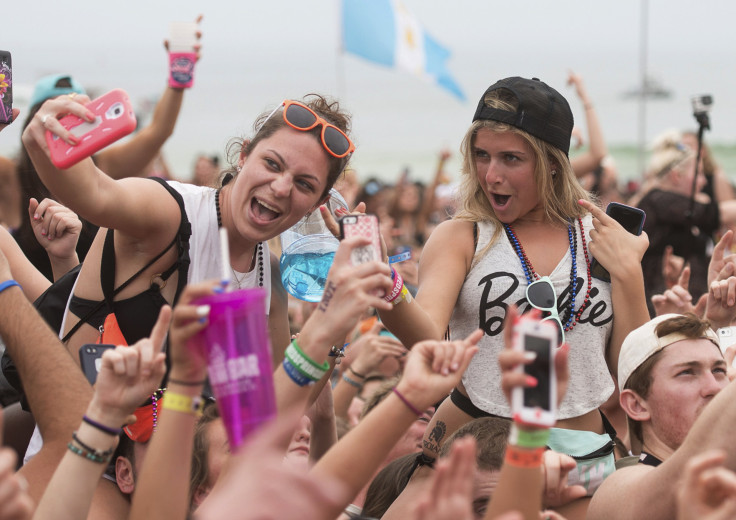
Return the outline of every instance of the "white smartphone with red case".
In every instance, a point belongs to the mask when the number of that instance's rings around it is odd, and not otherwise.
[[[136,117],[128,95],[122,89],[115,89],[92,101],[85,106],[97,116],[93,122],[88,122],[74,115],[67,115],[58,121],[73,134],[79,140],[78,144],[73,146],[68,144],[62,139],[48,131],[46,133],[46,139],[50,153],[50,157],[55,166],[65,170],[83,159],[92,155],[103,148],[134,131],[136,127]]]
[[[343,239],[355,236],[367,237],[371,240],[370,244],[354,248],[351,254],[351,260],[354,266],[371,261],[381,261],[381,249],[380,236],[377,216],[370,214],[360,214],[358,215],[348,215],[340,219],[340,223],[341,235]]]
[[[533,387],[515,387],[512,392],[512,415],[515,421],[528,425],[548,428],[554,426],[557,414],[556,403],[557,396],[556,387],[556,377],[554,365],[554,355],[558,345],[558,337],[556,327],[549,321],[541,321],[526,314],[521,317],[514,328],[513,339],[513,348],[518,351],[535,353],[535,360],[528,364],[520,365],[516,370],[532,376],[537,379],[537,385]]]

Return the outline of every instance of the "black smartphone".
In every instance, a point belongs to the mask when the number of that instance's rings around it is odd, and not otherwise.
[[[13,118],[12,112],[13,92],[13,83],[12,70],[11,55],[9,51],[0,50],[0,124],[8,124],[12,122]]]
[[[95,384],[101,363],[101,358],[104,352],[109,349],[114,349],[116,345],[108,344],[86,344],[81,346],[79,350],[80,364],[87,380],[93,385]]]
[[[623,226],[628,232],[638,236],[642,231],[646,216],[645,212],[638,208],[615,202],[612,202],[607,205],[606,213]],[[594,257],[591,263],[591,275],[598,279],[606,282],[610,282],[610,274]]]

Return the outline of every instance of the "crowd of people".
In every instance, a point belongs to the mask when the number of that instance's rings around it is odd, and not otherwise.
[[[227,157],[198,155],[190,179],[175,179],[165,166],[160,147],[172,137],[186,89],[167,86],[149,123],[123,143],[114,144],[64,170],[50,160],[47,132],[74,147],[78,139],[58,121],[68,113],[92,122],[85,90],[68,74],[39,79],[25,120],[19,157],[0,159],[4,187],[0,205],[0,335],[4,348],[0,386],[5,447],[0,448],[0,519],[284,518],[325,519],[482,519],[733,518],[736,514],[736,452],[729,441],[736,417],[731,401],[735,347],[721,344],[736,317],[736,262],[732,252],[736,199],[732,183],[696,133],[667,131],[653,144],[649,166],[635,192],[621,188],[592,99],[579,75],[567,78],[584,112],[586,133],[575,126],[571,106],[559,90],[535,78],[508,77],[492,83],[482,94],[460,146],[461,172],[446,171],[452,151],[441,150],[430,182],[415,181],[407,169],[390,182],[351,170],[351,115],[332,97],[315,94],[273,105],[255,121],[250,136],[229,141]],[[210,384],[205,347],[191,339],[209,326],[210,308],[196,301],[229,289],[263,290],[277,418],[260,426],[241,446],[230,446],[225,424]],[[351,252],[369,241],[354,236],[340,241],[319,303],[297,300],[281,285],[279,235],[315,211],[337,237],[340,226],[325,204],[333,187],[344,197],[350,212],[378,215],[384,260],[353,265]],[[522,370],[536,357],[515,347],[515,330],[522,318],[550,322],[560,342],[553,355],[556,420],[552,427],[523,421],[511,406],[513,391],[545,384]],[[643,234],[630,233],[604,210],[612,200],[640,208],[646,213]],[[95,383],[80,368],[79,348],[96,343],[116,345],[101,356]],[[610,273],[607,281],[593,276],[593,259]],[[549,297],[540,301],[531,289],[541,287]]]

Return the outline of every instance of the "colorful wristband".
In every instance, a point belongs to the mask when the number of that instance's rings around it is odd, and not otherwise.
[[[306,386],[315,383],[308,376],[304,375],[296,369],[292,363],[290,362],[288,358],[284,358],[282,365],[285,371],[290,378],[295,383],[299,386]]]
[[[550,429],[545,429],[527,430],[521,429],[514,423],[512,423],[508,443],[513,446],[525,448],[545,448],[550,436]]]
[[[67,446],[70,451],[75,454],[93,462],[97,463],[104,464],[108,463],[110,459],[112,454],[108,457],[104,457],[94,452],[90,452],[76,446],[70,441]]]
[[[119,436],[122,432],[122,428],[115,428],[109,427],[91,419],[85,415],[83,417],[83,421],[93,427],[109,435],[115,436]]]
[[[12,280],[7,280],[4,282],[0,283],[0,292],[3,292],[4,290],[14,286],[17,286],[22,289],[21,285],[16,281],[11,279]]]
[[[103,460],[109,460],[112,456],[115,450],[114,446],[106,450],[98,450],[92,447],[85,443],[78,437],[78,434],[75,430],[72,435],[73,441],[77,443],[81,448]]]
[[[412,297],[407,287],[403,285],[398,298],[397,298],[392,301],[393,305],[397,305],[402,302],[406,302],[408,303],[412,301]]]
[[[344,374],[342,376],[343,381],[344,381],[350,385],[360,390],[361,389],[363,388],[363,384],[351,378]]]
[[[409,250],[396,255],[390,256],[388,260],[390,264],[397,263],[411,259],[411,250]]]
[[[392,387],[392,391],[416,416],[422,416],[424,413],[417,408],[402,394],[398,391],[396,387]]]
[[[200,395],[190,396],[171,392],[169,389],[159,401],[161,404],[162,409],[170,410],[190,414],[196,416],[201,416],[204,408],[205,401]]]
[[[388,302],[392,303],[396,300],[401,297],[401,291],[404,287],[404,283],[402,278],[399,272],[392,267],[392,277],[394,284],[390,293],[383,298]]]
[[[506,449],[505,458],[505,463],[520,468],[536,468],[541,467],[543,455],[545,448],[539,448],[529,449],[508,445]]]
[[[310,358],[303,352],[294,338],[285,351],[285,358],[303,375],[314,381],[319,381],[326,373],[330,368],[329,363],[325,361],[322,366]]]

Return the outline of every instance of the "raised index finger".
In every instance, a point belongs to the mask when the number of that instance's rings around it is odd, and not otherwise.
[[[607,222],[609,220],[613,221],[613,219],[608,215],[599,207],[589,201],[583,199],[579,199],[578,204],[584,207],[588,211],[597,219],[603,222]]]

